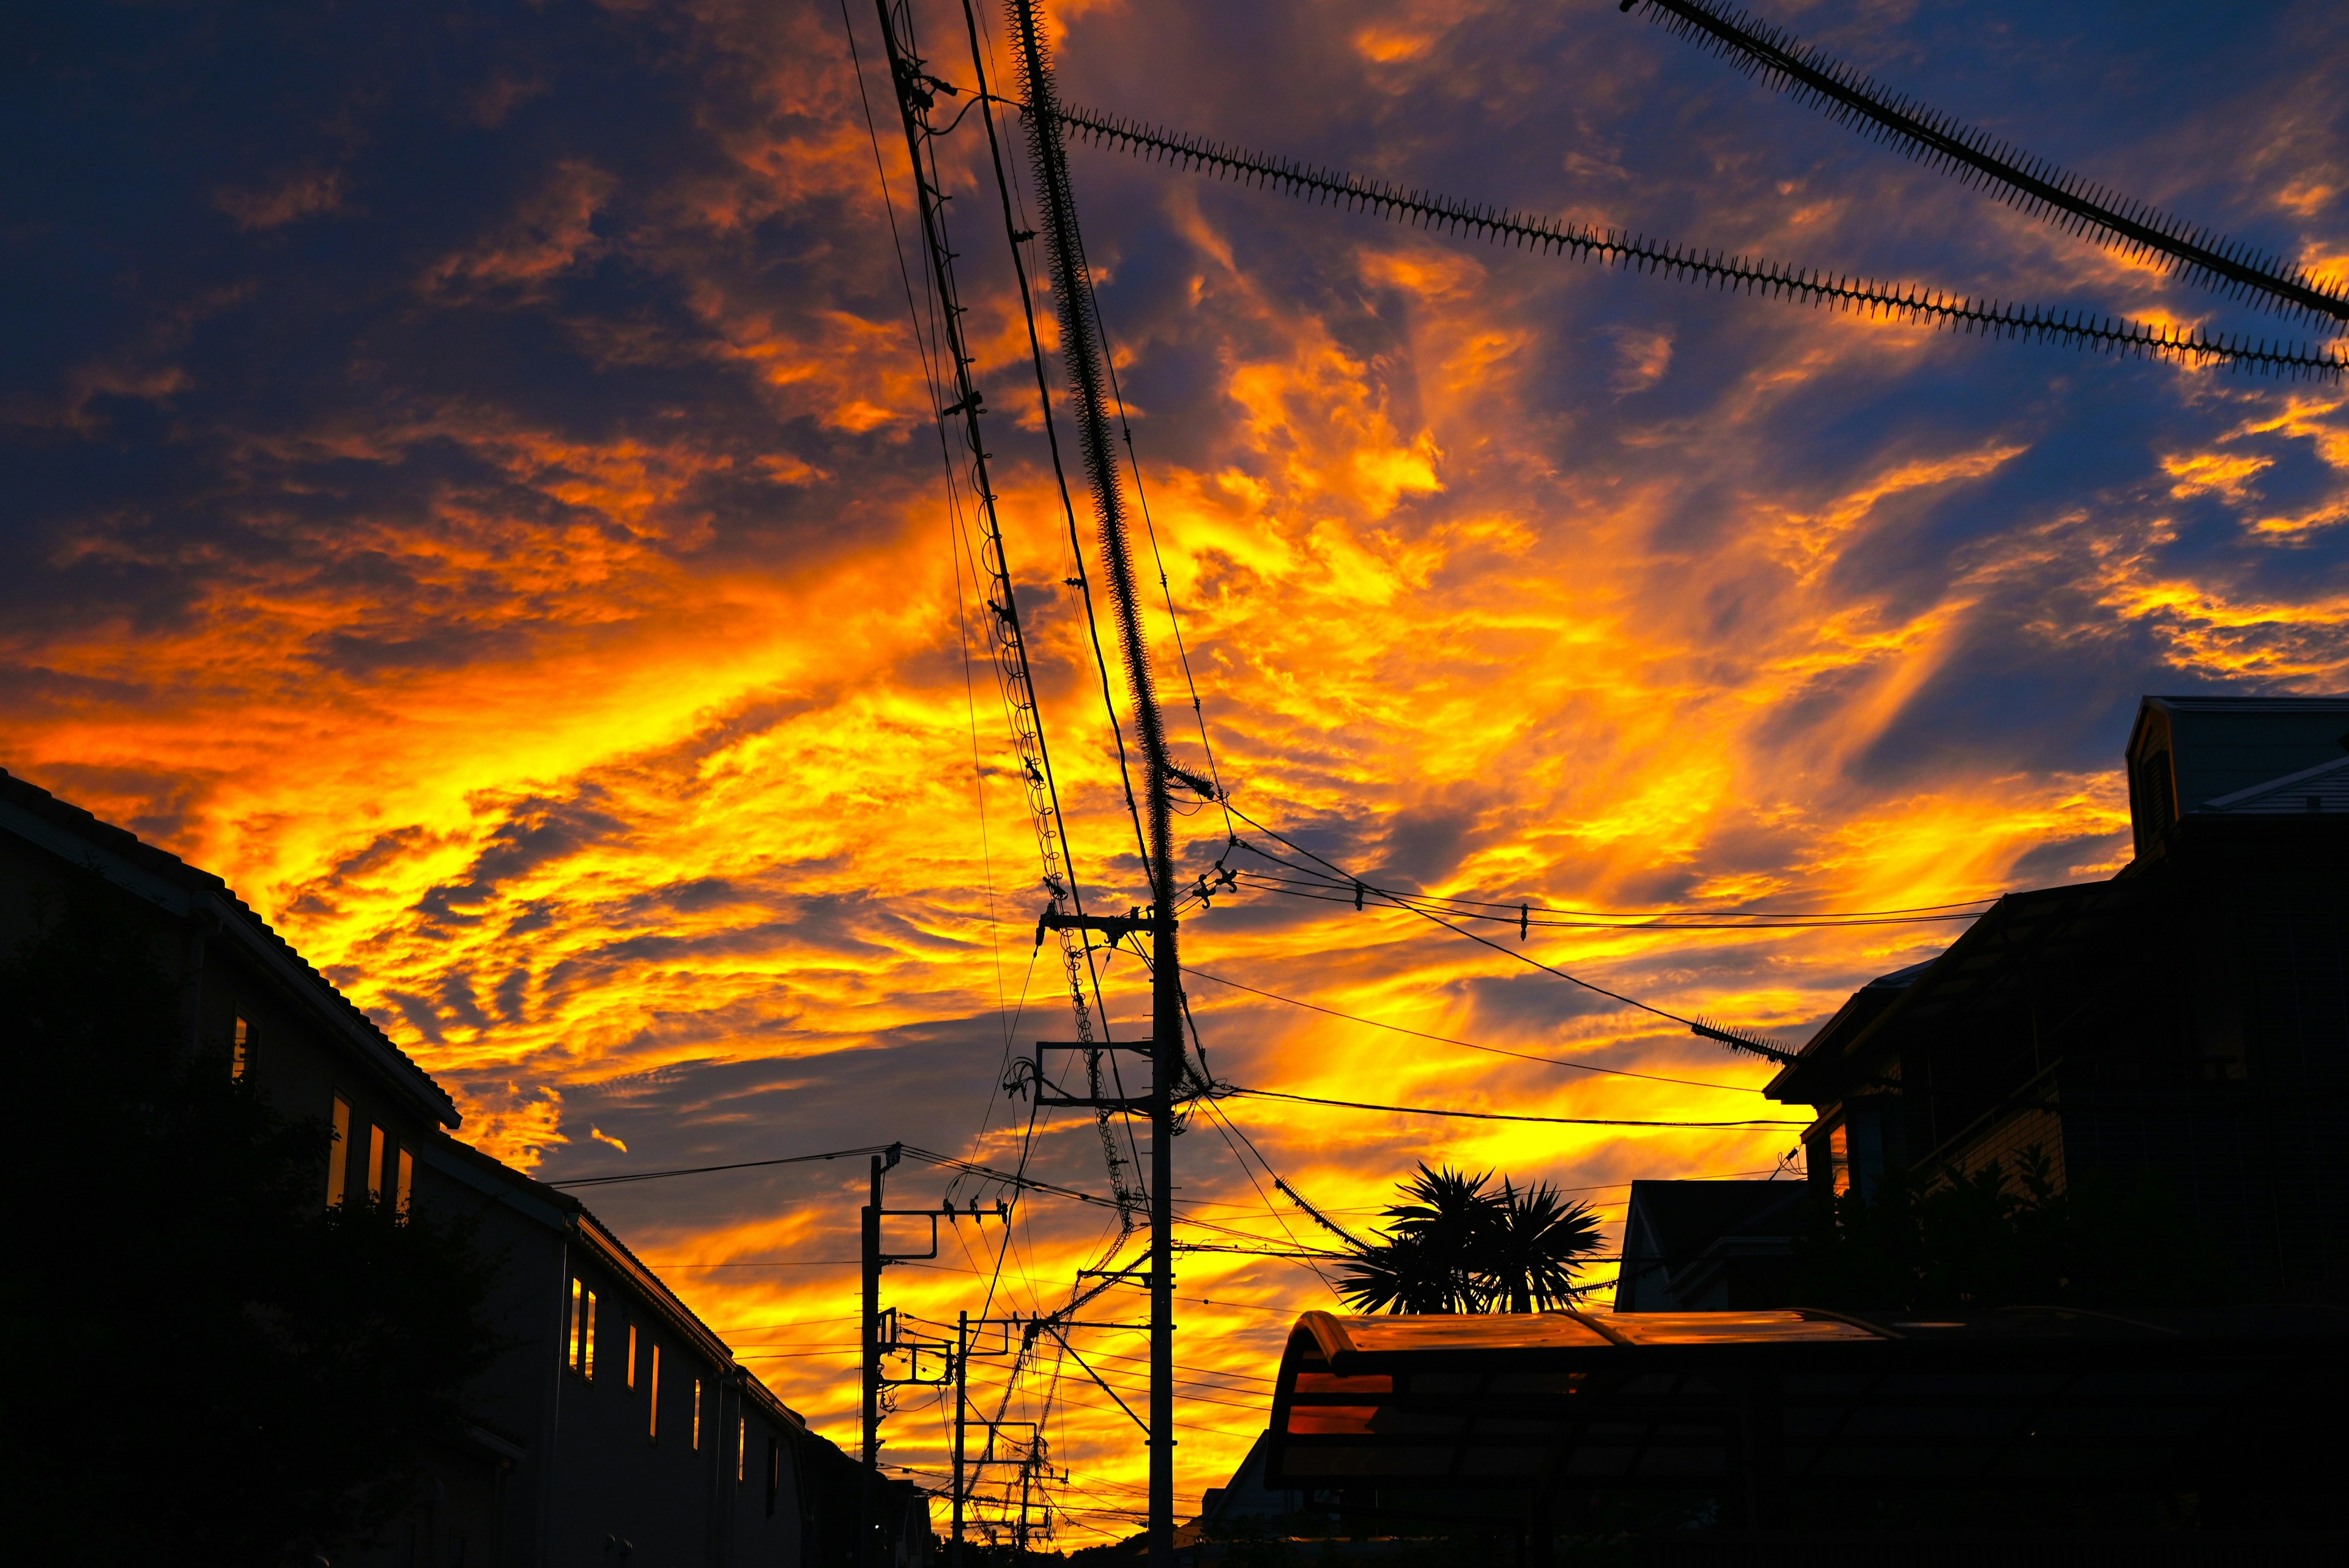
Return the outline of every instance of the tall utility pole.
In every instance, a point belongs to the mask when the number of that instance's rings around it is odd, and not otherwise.
[[[1071,407],[1091,490],[1102,565],[1112,599],[1145,776],[1147,857],[1152,897],[1149,922],[1153,949],[1153,1044],[1150,1273],[1151,1294],[1148,1512],[1149,1557],[1152,1568],[1173,1568],[1174,1501],[1171,1223],[1173,1109],[1184,1063],[1169,795],[1171,776],[1163,722],[1142,625],[1116,452],[1108,410],[1093,297],[1067,169],[1054,83],[1033,0],[1012,0],[1015,57],[1028,103],[1025,130],[1058,314]]]

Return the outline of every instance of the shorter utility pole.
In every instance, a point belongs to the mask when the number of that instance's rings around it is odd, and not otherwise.
[[[965,1312],[955,1347],[905,1332],[895,1309],[881,1310],[879,1287],[882,1270],[892,1263],[938,1257],[938,1220],[1009,1222],[1012,1205],[999,1199],[991,1209],[981,1210],[975,1198],[968,1210],[942,1202],[937,1209],[889,1209],[885,1204],[884,1176],[902,1157],[902,1145],[893,1143],[885,1153],[872,1158],[869,1199],[861,1214],[862,1473],[859,1492],[858,1568],[874,1568],[874,1538],[881,1524],[876,1512],[879,1476],[880,1425],[885,1390],[897,1386],[940,1386],[951,1379],[958,1384],[956,1452],[954,1557],[960,1559],[962,1407],[969,1321]],[[926,1250],[916,1253],[884,1251],[883,1224],[889,1217],[926,1220],[929,1227]],[[890,1376],[883,1369],[885,1353],[907,1351],[913,1360],[905,1376]],[[937,1377],[921,1376],[923,1353],[947,1358]]]
[[[950,1546],[949,1568],[964,1568],[965,1464],[968,1402],[968,1370],[969,1349],[969,1314],[966,1309],[958,1314],[956,1361],[956,1397],[954,1420]]]
[[[885,1153],[871,1157],[869,1199],[861,1214],[862,1364],[861,1389],[862,1400],[861,1454],[863,1471],[859,1488],[859,1542],[857,1559],[860,1568],[872,1568],[877,1496],[881,1383],[879,1317],[879,1280],[884,1262],[880,1249],[885,1173],[900,1162],[903,1146],[893,1143]]]

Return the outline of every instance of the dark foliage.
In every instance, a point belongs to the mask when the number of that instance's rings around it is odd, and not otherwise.
[[[454,1430],[463,1390],[494,1350],[483,1314],[490,1274],[463,1231],[362,1201],[324,1210],[325,1127],[286,1118],[222,1070],[227,1052],[191,1051],[180,992],[126,912],[95,903],[67,909],[0,971],[0,1054],[20,1110],[0,1147],[0,1190],[11,1255],[0,1290],[0,1342],[10,1346],[3,1459],[12,1557],[26,1562],[276,1564],[361,1539],[410,1500],[422,1446]]]
[[[1567,1304],[1584,1293],[1571,1277],[1601,1243],[1599,1222],[1585,1203],[1566,1201],[1558,1189],[1543,1182],[1520,1189],[1506,1179],[1498,1191],[1490,1189],[1491,1172],[1477,1176],[1422,1166],[1399,1189],[1406,1200],[1384,1211],[1391,1223],[1378,1242],[1358,1243],[1353,1256],[1340,1266],[1339,1291],[1357,1311],[1394,1313],[1530,1312]]]
[[[2157,1186],[2089,1171],[2059,1189],[2044,1149],[2027,1149],[2011,1174],[1995,1160],[1971,1173],[1946,1171],[1924,1179],[1889,1172],[1865,1200],[1856,1191],[1817,1209],[1797,1250],[1798,1299],[1823,1307],[1920,1313],[1978,1311],[2014,1305],[2128,1306],[2179,1303],[2208,1290],[2212,1250],[2175,1199]]]

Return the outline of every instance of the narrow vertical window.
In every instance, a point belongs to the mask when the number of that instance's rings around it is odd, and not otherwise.
[[[748,1449],[747,1416],[739,1416],[738,1419],[737,1464],[737,1474],[738,1485],[747,1480],[747,1453]]]
[[[772,1517],[775,1511],[778,1493],[780,1490],[781,1450],[780,1437],[771,1434],[768,1438],[765,1509],[766,1516]]]
[[[578,1366],[581,1334],[584,1324],[583,1309],[584,1282],[575,1276],[570,1282],[569,1301],[565,1324],[564,1362],[566,1368],[574,1369]]]
[[[380,1202],[382,1195],[382,1184],[386,1141],[385,1130],[379,1126],[370,1127],[366,1177],[367,1190],[370,1200]]]
[[[637,1327],[632,1321],[627,1327],[625,1371],[625,1383],[628,1392],[635,1392],[638,1385],[637,1358]]]
[[[585,1293],[584,1319],[579,1369],[581,1376],[590,1381],[594,1379],[595,1369],[596,1295],[592,1290]]]
[[[1846,1125],[1838,1124],[1829,1134],[1829,1147],[1831,1164],[1831,1189],[1836,1197],[1845,1196],[1851,1189],[1848,1135]]]
[[[396,1205],[398,1214],[404,1218],[409,1214],[410,1207],[414,1169],[412,1154],[403,1147],[397,1153],[398,1177],[396,1187]]]
[[[327,1179],[327,1203],[329,1207],[340,1204],[345,1199],[351,1116],[350,1106],[337,1096],[333,1101],[332,1116],[333,1141],[330,1148]]]
[[[232,1063],[232,1080],[243,1080],[246,1075],[250,1066],[253,1040],[251,1026],[246,1019],[239,1015],[234,1021]]]
[[[650,1347],[648,1360],[647,1383],[647,1442],[657,1443],[659,1430],[660,1349],[656,1342]]]
[[[690,1447],[697,1455],[702,1448],[702,1407],[704,1394],[704,1385],[702,1379],[696,1377],[692,1384],[692,1404],[690,1426]]]

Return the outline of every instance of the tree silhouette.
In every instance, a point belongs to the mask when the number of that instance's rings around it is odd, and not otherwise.
[[[1474,1176],[1448,1168],[1432,1169],[1423,1162],[1414,1176],[1398,1186],[1402,1201],[1384,1210],[1390,1223],[1377,1241],[1357,1243],[1352,1255],[1340,1266],[1339,1293],[1359,1312],[1407,1314],[1530,1312],[1563,1306],[1585,1293],[1572,1279],[1582,1260],[1600,1246],[1599,1220],[1583,1202],[1568,1203],[1556,1187],[1540,1182],[1521,1189],[1505,1178],[1498,1192],[1491,1189],[1492,1172]]]

